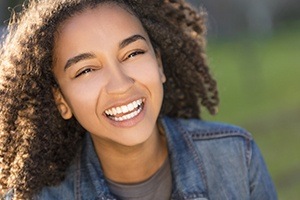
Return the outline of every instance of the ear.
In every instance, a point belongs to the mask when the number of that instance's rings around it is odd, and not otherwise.
[[[67,120],[71,118],[73,115],[71,110],[68,104],[65,100],[60,90],[60,89],[56,88],[58,89],[53,89],[53,93],[55,102],[58,109],[63,119]]]
[[[155,52],[157,60],[157,64],[158,62],[160,76],[162,83],[165,83],[166,81],[166,77],[164,73],[162,61],[160,51],[159,49],[156,49]]]

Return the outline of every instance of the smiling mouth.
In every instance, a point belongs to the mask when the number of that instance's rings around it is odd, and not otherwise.
[[[121,121],[129,120],[137,116],[142,110],[144,106],[144,102],[143,99],[139,99],[134,101],[129,103],[129,104],[111,108],[104,111],[105,115],[110,119],[114,121],[123,122]]]

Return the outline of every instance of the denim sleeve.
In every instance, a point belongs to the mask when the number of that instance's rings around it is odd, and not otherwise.
[[[256,142],[252,141],[251,144],[252,149],[250,157],[249,175],[250,181],[250,190],[251,200],[277,200],[277,195],[276,190],[273,183],[268,171],[265,163],[261,153],[258,147],[255,143]]]

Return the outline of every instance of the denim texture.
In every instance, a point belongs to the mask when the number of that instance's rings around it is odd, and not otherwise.
[[[175,119],[161,116],[160,121],[164,128],[168,143],[170,161],[173,180],[172,199],[179,200],[277,200],[277,195],[275,189],[260,152],[251,135],[243,129],[235,126],[221,123],[207,122],[197,119]],[[54,187],[46,187],[34,198],[48,200],[53,199],[68,200],[72,199],[79,200],[111,200],[116,199],[110,192],[102,171],[89,134],[87,133],[80,152],[68,170],[65,180],[59,185]]]

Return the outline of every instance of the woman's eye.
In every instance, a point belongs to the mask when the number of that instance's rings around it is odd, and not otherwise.
[[[136,56],[140,54],[144,54],[145,52],[146,51],[139,50],[137,51],[135,51],[129,54],[126,59],[129,58],[135,57]]]
[[[91,72],[95,70],[91,68],[87,68],[83,70],[78,72],[75,77],[76,78],[80,77],[80,76]]]

